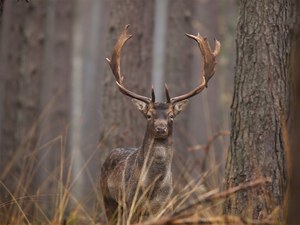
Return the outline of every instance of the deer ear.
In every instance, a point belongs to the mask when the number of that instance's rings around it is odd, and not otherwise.
[[[173,107],[173,112],[176,117],[180,112],[186,108],[188,101],[189,100],[182,100],[184,101],[180,101],[174,104]]]
[[[148,104],[142,101],[136,99],[132,99],[133,104],[137,107],[136,108],[144,114],[146,114],[148,110]]]

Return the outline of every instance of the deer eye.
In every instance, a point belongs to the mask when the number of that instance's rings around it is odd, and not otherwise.
[[[152,118],[152,115],[151,114],[147,114],[146,118],[148,119],[148,120]]]
[[[170,114],[169,117],[172,121],[174,119],[174,115],[172,114]]]

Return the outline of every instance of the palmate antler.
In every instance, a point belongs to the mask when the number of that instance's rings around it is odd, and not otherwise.
[[[219,41],[215,40],[215,48],[213,52],[212,51],[206,37],[205,39],[199,34],[196,36],[189,34],[185,34],[190,38],[194,40],[198,43],[199,48],[203,57],[202,64],[202,82],[193,90],[185,94],[176,97],[170,98],[169,91],[167,86],[165,83],[165,90],[167,101],[167,103],[175,103],[192,97],[200,93],[207,86],[208,82],[214,74],[215,72],[216,58],[220,51],[221,45]],[[155,103],[155,96],[153,87],[152,86],[151,99],[147,97],[135,93],[131,91],[124,87],[123,83],[124,77],[121,73],[120,66],[120,57],[122,48],[128,39],[129,40],[133,35],[129,35],[128,32],[129,25],[126,25],[119,38],[114,48],[111,60],[107,58],[106,59],[108,62],[115,77],[118,86],[120,91],[124,94],[128,96],[142,101],[148,104],[151,102]]]

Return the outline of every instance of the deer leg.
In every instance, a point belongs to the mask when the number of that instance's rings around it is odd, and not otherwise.
[[[108,197],[104,197],[104,205],[106,210],[105,212],[107,217],[108,223],[108,224],[112,225],[117,224],[118,220],[118,203],[113,199]]]

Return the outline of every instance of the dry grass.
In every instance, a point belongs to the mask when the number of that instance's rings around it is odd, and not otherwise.
[[[87,164],[94,154],[85,162],[76,175],[73,170],[74,157],[66,153],[66,146],[68,133],[67,128],[61,136],[56,137],[44,144],[35,146],[27,145],[20,145],[12,159],[1,173],[0,185],[2,193],[0,200],[0,224],[20,225],[25,224],[47,224],[51,225],[66,224],[85,224],[98,225],[106,223],[101,197],[99,191],[98,182],[94,182],[91,194],[93,201],[78,199],[74,193],[73,189],[76,181],[86,168]],[[217,133],[210,138],[207,144],[195,146],[189,149],[186,154],[203,149],[205,149],[205,160],[194,157],[194,161],[187,161],[180,156],[175,159],[173,167],[176,171],[174,193],[164,209],[156,215],[151,215],[147,221],[140,222],[139,224],[250,224],[275,224],[272,220],[260,221],[253,221],[246,218],[222,215],[222,203],[225,197],[245,189],[254,188],[268,181],[262,178],[233,188],[222,192],[216,187],[220,186],[220,178],[215,176],[221,169],[221,165],[216,163],[215,157],[216,153],[209,154],[214,144],[218,140],[223,143],[221,139],[229,133],[223,131]],[[47,171],[47,176],[40,180],[38,176],[41,170],[48,170],[43,164],[46,160],[40,157],[50,155],[39,153],[48,151],[54,147],[58,150],[57,164],[52,171]],[[136,198],[130,210],[129,217],[124,224],[129,224],[133,214],[139,204],[147,205],[142,198]],[[28,133],[27,141],[33,135],[36,123]],[[94,151],[100,151],[103,139]],[[204,172],[203,164],[210,165]],[[109,138],[109,133],[103,138]],[[10,186],[11,179],[14,185]],[[223,146],[224,150],[229,146]],[[19,173],[15,174],[17,168]],[[125,218],[120,216],[120,220]]]

